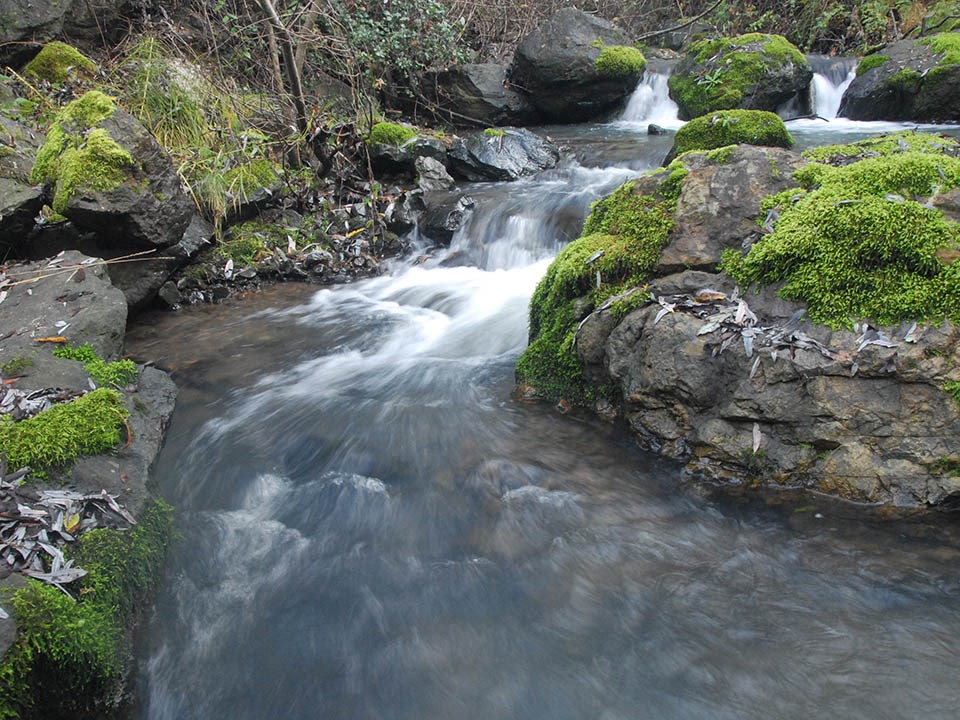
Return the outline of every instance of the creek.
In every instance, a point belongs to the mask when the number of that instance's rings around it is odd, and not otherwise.
[[[646,135],[647,123],[679,127],[659,76],[647,78],[619,122],[543,130],[569,149],[560,167],[530,179],[468,187],[477,206],[451,245],[420,264],[400,260],[382,277],[337,287],[275,286],[241,301],[146,318],[130,331],[128,349],[173,370],[182,392],[156,472],[161,494],[178,508],[179,538],[146,628],[139,660],[137,717],[152,720],[358,720],[724,718],[955,718],[960,647],[960,545],[950,522],[883,522],[853,508],[808,498],[800,506],[716,493],[683,477],[679,465],[641,452],[616,427],[512,400],[513,364],[526,343],[528,299],[551,259],[578,232],[591,203],[636,173],[659,166],[672,138]],[[801,146],[848,141],[902,125],[805,120],[790,125]]]

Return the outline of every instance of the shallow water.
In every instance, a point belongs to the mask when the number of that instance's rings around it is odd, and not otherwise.
[[[139,717],[153,719],[376,719],[791,718],[818,716],[862,718],[954,718],[960,646],[960,553],[952,524],[886,523],[820,500],[774,506],[712,493],[684,479],[678,465],[640,452],[616,428],[511,400],[514,361],[526,342],[526,303],[551,258],[577,232],[590,203],[639,170],[655,167],[670,145],[622,124],[549,130],[570,148],[565,165],[530,181],[470,188],[478,206],[450,250],[415,268],[398,263],[391,275],[326,290],[287,284],[235,302],[145,320],[129,334],[131,352],[173,370],[182,391],[157,474],[162,494],[179,509],[180,538],[147,630],[139,675]]]

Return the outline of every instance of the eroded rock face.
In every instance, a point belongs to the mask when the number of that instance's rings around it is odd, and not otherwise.
[[[612,77],[601,74],[595,65],[603,47],[621,45],[626,43],[621,33],[605,20],[572,8],[563,8],[523,39],[517,49],[509,76],[511,83],[525,93],[544,121],[563,123],[580,122],[613,110],[626,99],[635,88],[641,72]]]
[[[426,77],[426,91],[437,104],[437,114],[455,125],[479,125],[483,126],[524,125],[534,121],[536,112],[533,106],[522,93],[514,89],[508,79],[508,66],[496,63],[472,63],[452,67]]]
[[[910,120],[920,122],[955,122],[960,116],[960,65],[947,66],[941,63],[942,56],[929,38],[918,40],[902,40],[862,60],[869,69],[861,70],[844,94],[839,112],[839,116],[857,120]]]
[[[685,461],[691,473],[730,482],[798,486],[856,501],[911,507],[960,501],[960,405],[946,388],[960,381],[960,329],[949,323],[927,327],[910,322],[881,328],[863,322],[848,330],[835,330],[805,320],[805,306],[779,298],[776,285],[741,297],[732,279],[715,271],[724,248],[740,248],[761,236],[760,199],[796,185],[792,174],[806,163],[798,154],[782,149],[739,146],[720,162],[708,153],[683,156],[686,168],[675,211],[676,223],[649,284],[619,303],[606,302],[578,314],[574,348],[586,382],[595,387],[614,386],[614,401],[643,447]],[[650,175],[635,182],[636,193],[662,192],[662,178]],[[953,212],[955,190],[942,198],[944,212]]]

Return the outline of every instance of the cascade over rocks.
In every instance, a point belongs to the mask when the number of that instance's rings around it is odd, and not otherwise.
[[[863,58],[856,77],[844,94],[839,112],[839,116],[857,120],[909,120],[919,122],[951,122],[960,118],[960,64],[945,62],[944,53],[938,46],[938,41],[948,41],[954,37],[955,53],[960,54],[960,33],[944,33],[927,38],[902,40]]]
[[[778,297],[778,285],[742,293],[730,276],[715,271],[725,250],[741,252],[772,231],[777,211],[762,212],[761,199],[797,187],[796,172],[809,166],[805,157],[784,149],[740,146],[719,151],[687,153],[665,169],[641,177],[595,207],[584,231],[615,233],[605,241],[606,255],[631,245],[634,220],[610,214],[635,207],[641,222],[662,222],[649,211],[679,189],[660,259],[650,266],[649,283],[616,287],[617,280],[600,274],[617,272],[618,262],[599,253],[561,254],[544,279],[557,284],[537,289],[531,309],[531,343],[552,330],[558,317],[573,333],[569,350],[556,346],[556,372],[570,372],[564,353],[569,352],[583,384],[579,397],[559,397],[587,404],[605,417],[616,411],[625,418],[643,447],[685,461],[691,474],[739,484],[798,486],[856,501],[909,506],[948,504],[960,499],[960,409],[950,387],[960,387],[960,329],[951,323],[875,325],[864,322],[836,330],[806,320],[807,305]],[[907,145],[921,153],[937,143],[903,135],[882,142],[864,141],[863,151]],[[559,399],[535,386],[550,387],[554,377],[529,378],[523,356],[517,369],[525,392]],[[957,189],[943,192],[938,204],[948,219],[957,217]],[[576,294],[593,292],[594,276],[614,286],[615,297]],[[548,358],[540,338],[536,358]],[[589,234],[576,243],[605,238]],[[944,160],[945,173],[957,172]]]
[[[604,47],[627,45],[622,34],[607,21],[573,8],[563,8],[522,40],[516,51],[509,76],[511,84],[524,92],[545,122],[568,123],[587,120],[617,109],[635,88],[642,74],[643,63],[623,72],[604,73],[598,67],[598,60]]]
[[[476,133],[456,141],[447,153],[454,176],[470,181],[512,180],[554,167],[560,159],[560,149],[550,141],[528,130],[520,128],[502,128]]]

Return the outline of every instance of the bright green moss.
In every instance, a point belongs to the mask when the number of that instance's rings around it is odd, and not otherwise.
[[[952,32],[943,32],[918,41],[929,47],[935,52],[943,55],[938,64],[941,67],[960,65],[960,33]]]
[[[371,129],[367,141],[368,145],[375,145],[379,144],[392,145],[401,145],[416,136],[416,132],[411,128],[406,126],[388,122],[378,122]]]
[[[586,310],[643,282],[651,268],[655,265],[675,223],[673,215],[680,184],[686,171],[681,168],[660,170],[662,193],[651,195],[638,193],[634,182],[625,183],[610,196],[594,203],[581,237],[564,248],[548,269],[533,295],[530,305],[530,344],[517,362],[517,381],[533,386],[542,397],[584,404],[595,398],[600,391],[585,383],[574,345],[577,326]]]
[[[96,126],[114,113],[116,106],[111,98],[98,91],[91,91],[67,105],[57,115],[48,131],[47,139],[39,151],[31,175],[31,181],[39,183],[55,183],[53,209],[62,214],[71,197],[79,191],[86,189],[102,191],[117,188],[126,178],[125,169],[135,164],[132,156],[115,142],[105,130]]]
[[[804,157],[815,162],[837,165],[850,164],[852,161],[871,157],[895,155],[905,153],[960,154],[960,142],[948,136],[911,131],[904,131],[870,138],[850,144],[822,146],[808,149],[802,152]]]
[[[889,57],[885,55],[875,54],[863,57],[859,63],[856,70],[856,76],[859,77],[869,71],[884,64],[889,61]]]
[[[636,47],[618,46],[604,46],[595,62],[595,68],[598,74],[604,77],[615,78],[638,78],[643,72],[647,63],[642,53]]]
[[[124,387],[135,382],[137,378],[137,369],[135,364],[132,360],[126,359],[113,362],[107,362],[100,358],[89,344],[78,346],[65,345],[54,349],[53,354],[58,357],[83,362],[85,369],[98,386]]]
[[[764,79],[770,71],[788,64],[806,66],[807,62],[801,52],[782,36],[753,33],[737,37],[703,40],[693,43],[688,50],[688,55],[704,66],[700,74],[674,73],[668,81],[671,95],[678,103],[688,117],[697,117],[716,110],[737,108]]]
[[[96,455],[112,450],[120,441],[120,427],[129,414],[122,404],[120,393],[110,389],[99,389],[72,401],[56,405],[31,418],[15,423],[9,420],[0,420],[0,446],[6,451],[9,467],[19,468],[27,466],[36,470],[62,466],[82,455]]]
[[[82,74],[91,75],[97,72],[97,65],[72,46],[58,41],[54,41],[45,45],[40,51],[24,68],[24,76],[57,84],[66,81],[71,74]]]
[[[172,526],[172,508],[159,499],[142,514],[137,525],[130,531],[94,530],[81,537],[74,561],[89,572],[80,582],[79,601],[67,596],[57,588],[34,581],[14,593],[11,602],[19,631],[18,639],[0,665],[0,717],[102,717],[104,700],[116,700],[123,679],[125,659],[131,654],[129,632],[140,604],[155,587],[161,575]]]
[[[888,85],[903,93],[916,94],[919,90],[924,77],[918,71],[908,68],[903,68],[892,75],[887,81]]]
[[[856,319],[871,319],[884,325],[910,319],[923,321],[960,320],[960,264],[941,260],[960,247],[960,227],[925,202],[931,195],[960,186],[960,160],[952,157],[910,152],[864,160],[844,167],[817,166],[817,182],[808,193],[794,193],[796,201],[780,195],[780,217],[772,233],[753,246],[745,257],[726,252],[721,267],[742,285],[784,283],[779,295],[788,299],[807,303],[810,318],[834,328],[849,327]]]
[[[485,128],[484,131],[484,135],[491,137],[505,137],[507,134],[505,130],[498,128]]]
[[[711,113],[694,119],[687,123],[677,131],[674,142],[674,152],[678,155],[691,150],[710,150],[740,143],[787,148],[793,146],[793,139],[783,122],[775,113],[755,110],[726,110]]]

